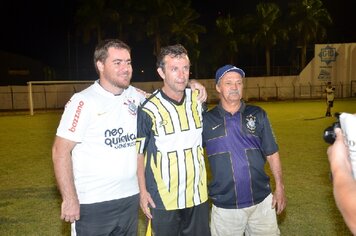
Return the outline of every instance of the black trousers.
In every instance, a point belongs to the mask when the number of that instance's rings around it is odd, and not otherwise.
[[[77,236],[96,236],[100,235],[121,236],[137,236],[138,222],[139,196],[138,194],[126,198],[90,204],[80,204],[80,220],[75,222],[75,231]]]
[[[150,208],[153,218],[151,223],[152,225],[152,231],[155,236],[210,236],[209,217],[209,205],[207,200],[206,202],[194,207],[169,211]]]

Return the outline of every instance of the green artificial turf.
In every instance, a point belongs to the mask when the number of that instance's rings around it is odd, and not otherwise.
[[[283,235],[351,235],[340,214],[335,204],[332,193],[332,186],[329,176],[329,166],[326,154],[327,145],[322,138],[323,130],[336,120],[332,117],[324,117],[326,106],[324,101],[304,101],[292,102],[276,102],[254,103],[261,106],[268,112],[280,149],[286,195],[288,200],[287,207],[283,214],[278,217],[281,233]],[[70,235],[70,225],[59,220],[61,198],[56,188],[51,157],[51,148],[56,129],[60,118],[61,112],[50,112],[46,113],[37,113],[33,116],[13,114],[0,115],[0,235]],[[356,113],[356,100],[335,100],[333,111]],[[139,230],[139,235],[144,235],[144,217],[140,213]]]

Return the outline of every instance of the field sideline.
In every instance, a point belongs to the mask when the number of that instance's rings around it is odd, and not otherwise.
[[[325,102],[321,100],[314,101],[262,102],[256,103],[267,111],[273,127],[280,149],[280,153],[282,161],[285,189],[288,201],[286,211],[278,217],[282,235],[324,235],[351,235],[336,207],[332,193],[332,184],[329,178],[329,166],[326,154],[327,145],[322,138],[323,130],[336,120],[332,117],[324,117],[326,108]],[[63,222],[59,219],[61,199],[56,188],[51,158],[51,147],[61,113],[57,112],[37,113],[33,116],[0,112],[0,235],[8,236],[19,235],[49,235],[69,235],[69,224]],[[356,99],[335,100],[333,111],[356,113]],[[140,219],[139,236],[144,235],[144,219],[141,214]]]

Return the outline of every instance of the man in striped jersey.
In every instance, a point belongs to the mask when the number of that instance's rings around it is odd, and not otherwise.
[[[157,63],[157,70],[164,83],[163,87],[154,92],[138,109],[137,143],[138,153],[138,177],[140,192],[140,202],[143,212],[152,222],[152,230],[155,236],[166,235],[210,235],[209,222],[209,211],[207,191],[207,181],[202,144],[202,105],[197,99],[198,93],[186,87],[189,81],[190,61],[185,48],[179,44],[162,48]]]
[[[137,126],[137,108],[145,99],[145,93],[130,85],[133,69],[132,70],[131,49],[127,44],[117,39],[105,39],[98,44],[94,53],[94,64],[100,78],[86,89],[75,94],[67,104],[58,127],[53,147],[53,165],[59,189],[62,195],[61,218],[67,222],[71,222],[72,235],[136,235],[138,223],[139,191],[137,176],[136,130]],[[200,99],[205,100],[206,96],[205,88],[195,81],[189,85],[194,89],[199,89]]]

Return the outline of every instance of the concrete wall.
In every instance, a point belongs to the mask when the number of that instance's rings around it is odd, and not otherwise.
[[[320,85],[324,85],[326,82],[331,81],[333,85],[339,85],[339,87],[343,87],[341,92],[339,93],[346,94],[350,93],[350,89],[340,85],[349,84],[356,79],[356,43],[350,43],[346,44],[316,44],[314,49],[315,54],[313,59],[300,74],[299,83],[303,84]]]
[[[356,42],[349,44],[320,44],[315,45],[315,57],[298,76],[250,77],[246,76],[244,88],[244,100],[297,99],[320,98],[324,96],[325,83],[330,80],[336,88],[336,97],[347,97],[356,96]],[[73,93],[80,91],[91,84],[48,84],[44,85],[32,85],[34,109],[46,109],[63,108]],[[29,109],[28,96],[28,90],[27,86],[0,86],[0,110],[25,109]],[[213,78],[199,80],[206,88],[208,92],[208,102],[216,102],[218,99],[218,95],[215,89],[215,82]],[[157,82],[134,82],[131,84],[147,92],[152,92],[162,86],[162,81]]]
[[[320,98],[324,96],[323,92],[325,88],[326,82],[331,81],[333,85],[337,88],[336,93],[336,97],[346,97],[355,96],[351,87],[351,81],[356,80],[356,43],[350,43],[346,44],[315,44],[315,54],[313,59],[299,75],[291,76],[254,77],[247,76],[245,81],[244,100],[250,100],[287,99]],[[216,92],[214,79],[203,79],[199,80],[207,89],[209,96],[208,101],[215,101],[219,98]],[[146,83],[134,83],[132,84],[146,91],[151,92],[160,87],[163,82],[148,82]]]

